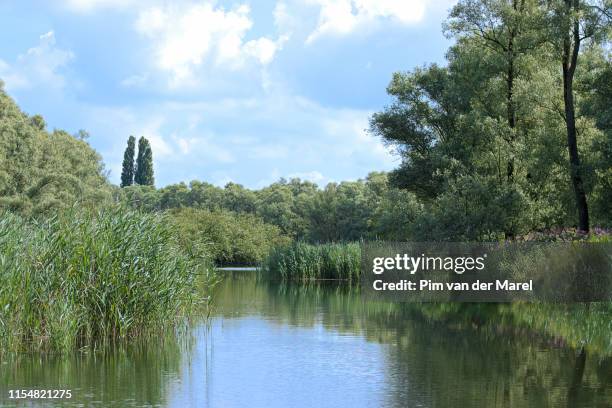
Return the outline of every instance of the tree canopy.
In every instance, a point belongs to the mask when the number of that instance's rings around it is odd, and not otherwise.
[[[63,130],[47,131],[44,119],[39,115],[29,116],[20,110],[11,98],[0,87],[0,207],[26,215],[52,214],[57,209],[73,205],[77,201],[86,206],[98,205],[110,200],[112,189],[106,177],[100,155],[90,147],[86,140],[78,139]]]
[[[452,9],[445,30],[457,42],[448,50],[446,67],[433,64],[410,71],[395,73],[387,89],[394,102],[371,118],[371,132],[395,148],[402,159],[401,166],[390,174],[391,185],[414,193],[425,208],[422,216],[416,219],[413,227],[419,236],[429,239],[494,239],[500,236],[510,237],[533,230],[573,226],[586,231],[589,226],[587,206],[592,209],[592,220],[598,225],[609,225],[611,221],[609,201],[610,138],[605,111],[612,102],[604,84],[610,63],[610,17],[594,18],[610,5],[603,2],[541,2],[529,0],[462,0]],[[575,54],[574,67],[561,68],[567,41],[575,41],[572,50]],[[573,33],[574,28],[558,29],[558,24],[566,24],[568,19],[578,22],[578,38]],[[580,8],[568,11],[567,4],[580,4]],[[570,85],[566,70],[574,69]],[[595,20],[602,27],[588,29]],[[575,39],[562,39],[566,32]]]

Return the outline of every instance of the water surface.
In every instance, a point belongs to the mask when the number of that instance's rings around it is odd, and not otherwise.
[[[215,292],[216,309],[210,322],[197,323],[189,335],[115,348],[104,353],[76,353],[66,356],[24,354],[0,360],[0,406],[186,407],[554,407],[612,407],[612,359],[583,354],[553,343],[500,335],[486,335],[475,330],[455,329],[427,323],[395,304],[366,302],[351,288],[334,286],[297,287],[259,281],[253,271],[225,271],[226,278]],[[34,389],[70,388],[74,397],[60,403],[16,403],[7,399],[7,388]]]

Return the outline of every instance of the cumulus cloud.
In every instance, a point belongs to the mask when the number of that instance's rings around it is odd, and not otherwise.
[[[308,37],[306,43],[312,43],[319,37],[329,34],[343,35],[348,34],[365,25],[380,19],[391,19],[403,24],[411,24],[419,22],[424,18],[426,6],[433,0],[405,0],[401,1],[395,0],[312,0],[309,2],[320,7],[318,23],[315,29]]]
[[[75,57],[71,50],[64,50],[56,46],[56,41],[54,31],[49,31],[39,37],[39,44],[29,49],[23,54],[19,55],[13,64],[0,60],[0,77],[4,80],[7,90],[28,89],[37,86],[42,86],[55,89],[60,89],[65,86],[66,81],[61,71]]]
[[[153,51],[155,56],[154,61],[159,69],[171,73],[174,85],[193,82],[195,69],[207,63],[232,69],[238,69],[253,61],[263,66],[270,63],[287,38],[283,35],[276,39],[263,37],[247,40],[247,34],[254,24],[250,16],[250,8],[246,5],[241,5],[228,10],[208,2],[178,6],[169,5],[151,7],[143,10],[139,13],[135,26],[138,32],[151,40]]]

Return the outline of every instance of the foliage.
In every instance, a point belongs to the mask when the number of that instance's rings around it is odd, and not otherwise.
[[[395,73],[387,89],[394,102],[371,118],[371,132],[396,149],[402,159],[401,166],[390,174],[391,185],[414,193],[423,209],[412,222],[412,235],[414,239],[467,240],[483,240],[514,237],[535,230],[578,226],[578,208],[581,212],[579,227],[584,228],[587,205],[576,205],[586,194],[593,219],[602,227],[610,224],[609,171],[612,165],[609,149],[608,108],[611,100],[605,81],[609,76],[609,20],[590,16],[599,9],[591,7],[582,17],[581,29],[590,31],[581,36],[580,63],[575,66],[574,92],[578,150],[570,153],[573,161],[568,161],[567,112],[563,109],[565,96],[559,63],[563,40],[556,27],[558,15],[564,8],[552,9],[563,2],[461,0],[452,10],[446,25],[446,33],[457,40],[447,53],[448,64],[444,67],[434,64],[403,73]],[[594,30],[589,28],[594,24],[604,25]],[[578,198],[577,188],[585,191]]]
[[[121,182],[120,186],[124,187],[132,185],[134,182],[134,170],[135,162],[134,164],[135,148],[135,139],[133,135],[128,138],[127,146],[125,151],[122,165]]]
[[[107,340],[135,337],[171,326],[193,309],[203,294],[196,292],[196,275],[210,276],[207,264],[194,262],[179,245],[176,232],[163,216],[152,214],[144,214],[116,206],[96,212],[87,212],[71,209],[38,223],[29,222],[18,216],[7,213],[0,220],[0,247],[4,248],[0,261],[0,342],[3,350],[36,348],[62,350],[85,345],[94,346]]]
[[[189,252],[198,257],[208,257],[217,265],[254,265],[259,264],[274,246],[286,244],[289,240],[282,235],[278,227],[263,222],[258,216],[251,214],[238,214],[225,210],[218,210],[212,211],[189,208],[170,210],[170,217],[176,226],[180,236],[180,242]]]
[[[88,144],[85,140],[76,138],[62,130],[46,131],[44,119],[38,114],[30,117],[21,111],[4,91],[0,88],[0,208],[7,209],[25,216],[42,216],[51,214],[60,209],[72,206],[77,201],[83,206],[92,207],[109,202],[111,197],[111,188],[106,179],[100,156]]]
[[[144,137],[140,137],[138,145],[138,152],[134,177],[134,183],[141,185],[147,185],[154,186],[154,181],[152,151],[149,141]]]
[[[205,182],[193,181],[188,185],[181,183],[167,186],[158,190],[148,186],[132,186],[121,189],[116,198],[133,207],[148,211],[161,211],[169,209],[192,208],[206,210],[210,212],[228,211],[237,214],[245,214],[259,217],[267,224],[278,227],[283,235],[298,240],[317,242],[346,241],[377,238],[401,240],[410,237],[410,225],[422,208],[412,193],[389,187],[387,174],[372,172],[364,179],[350,182],[330,183],[320,190],[314,183],[298,179],[282,180],[260,190],[250,190],[238,184],[228,183],[223,189]]]

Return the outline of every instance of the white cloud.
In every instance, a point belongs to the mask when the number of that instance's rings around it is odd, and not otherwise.
[[[53,31],[49,31],[39,37],[39,45],[28,49],[26,53],[19,55],[14,63],[10,64],[5,61],[0,60],[0,76],[5,83],[8,90],[12,90],[28,88],[32,88],[36,86],[42,86],[50,88],[59,89],[63,88],[66,84],[66,80],[60,72],[74,58],[74,54],[69,50],[64,50],[56,46],[55,36]]]
[[[150,142],[152,150],[156,153],[157,156],[166,157],[174,154],[174,150],[166,141],[161,134],[157,133],[152,130],[145,130],[139,133],[147,135],[146,137]]]
[[[298,24],[298,19],[290,12],[288,7],[284,0],[278,0],[273,11],[274,24],[279,31],[283,33],[290,34],[293,30]]]
[[[173,134],[173,138],[179,148],[180,152],[185,156],[190,155],[196,156],[200,159],[205,158],[210,162],[221,163],[225,164],[237,161],[231,151],[224,146],[226,144],[221,142],[222,137],[216,137],[213,135],[200,135],[196,134],[192,136],[187,136],[179,137]]]
[[[275,40],[267,37],[261,37],[246,41],[247,34],[253,25],[250,15],[250,8],[246,5],[241,5],[229,10],[214,6],[209,2],[179,6],[154,6],[141,11],[135,25],[138,32],[151,40],[156,66],[162,70],[172,74],[172,85],[194,84],[195,80],[194,72],[205,63],[238,70],[252,60],[264,66],[272,62],[276,53],[287,39],[283,36]]]
[[[71,10],[76,12],[85,13],[89,13],[95,10],[99,9],[108,8],[119,9],[127,7],[138,3],[138,0],[65,0],[65,6]]]
[[[244,53],[257,59],[262,65],[266,65],[272,62],[276,52],[288,38],[287,36],[281,36],[278,40],[274,41],[264,37],[254,40],[249,41],[245,43],[243,49]]]
[[[394,20],[402,24],[413,24],[423,20],[427,3],[436,3],[432,0],[310,0],[309,2],[320,7],[318,23],[316,29],[307,37],[306,43],[312,43],[319,37],[329,34],[343,35],[348,34],[367,24],[386,18]]]

